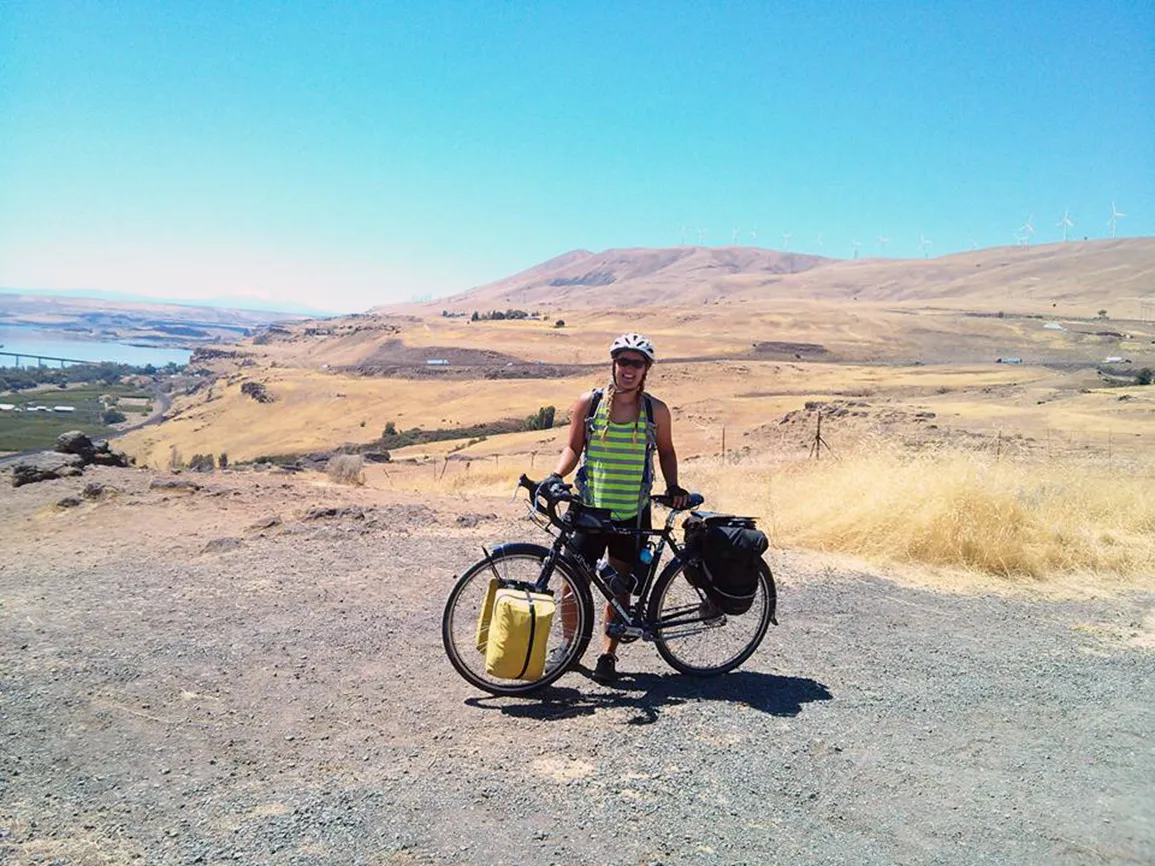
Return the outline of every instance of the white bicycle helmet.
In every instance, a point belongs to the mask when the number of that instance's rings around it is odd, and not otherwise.
[[[628,350],[635,351],[643,355],[652,363],[656,361],[654,347],[651,341],[643,335],[636,333],[626,333],[615,339],[610,348],[610,357],[615,357],[620,352]]]

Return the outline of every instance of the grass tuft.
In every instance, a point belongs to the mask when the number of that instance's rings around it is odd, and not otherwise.
[[[359,454],[335,454],[328,461],[326,471],[329,478],[335,483],[356,486],[360,486],[365,483],[363,457]]]

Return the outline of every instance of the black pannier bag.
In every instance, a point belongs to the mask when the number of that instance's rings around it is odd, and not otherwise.
[[[695,586],[704,591],[709,599],[725,613],[735,615],[748,612],[757,594],[762,554],[769,548],[768,536],[756,528],[754,519],[729,515],[691,515],[684,523],[684,536],[690,561],[686,569],[688,580]]]

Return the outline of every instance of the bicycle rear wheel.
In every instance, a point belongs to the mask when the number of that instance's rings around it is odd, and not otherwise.
[[[655,585],[650,601],[648,617],[655,630],[655,645],[663,660],[680,673],[702,676],[718,675],[735,669],[750,657],[764,637],[775,611],[776,592],[771,571],[764,561],[760,563],[758,589],[753,605],[746,613],[739,615],[724,614],[711,606],[704,593],[688,581],[684,562],[675,559],[665,569]]]
[[[442,621],[443,644],[450,662],[461,676],[476,687],[497,695],[523,695],[547,686],[565,673],[584,653],[592,635],[593,605],[589,589],[564,560],[558,563],[551,577],[549,588],[553,591],[556,607],[547,644],[547,660],[543,676],[539,680],[527,681],[499,678],[487,673],[484,651],[478,649],[476,638],[478,621],[491,580],[496,575],[503,580],[533,583],[537,581],[549,552],[546,548],[533,544],[509,544],[495,549],[488,560],[480,560],[469,568],[456,583],[447,600]]]

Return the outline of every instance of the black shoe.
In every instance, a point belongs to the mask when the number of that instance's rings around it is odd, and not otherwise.
[[[616,669],[617,657],[610,653],[604,653],[598,657],[596,665],[591,677],[598,683],[607,684],[615,681],[619,678],[619,674]]]

